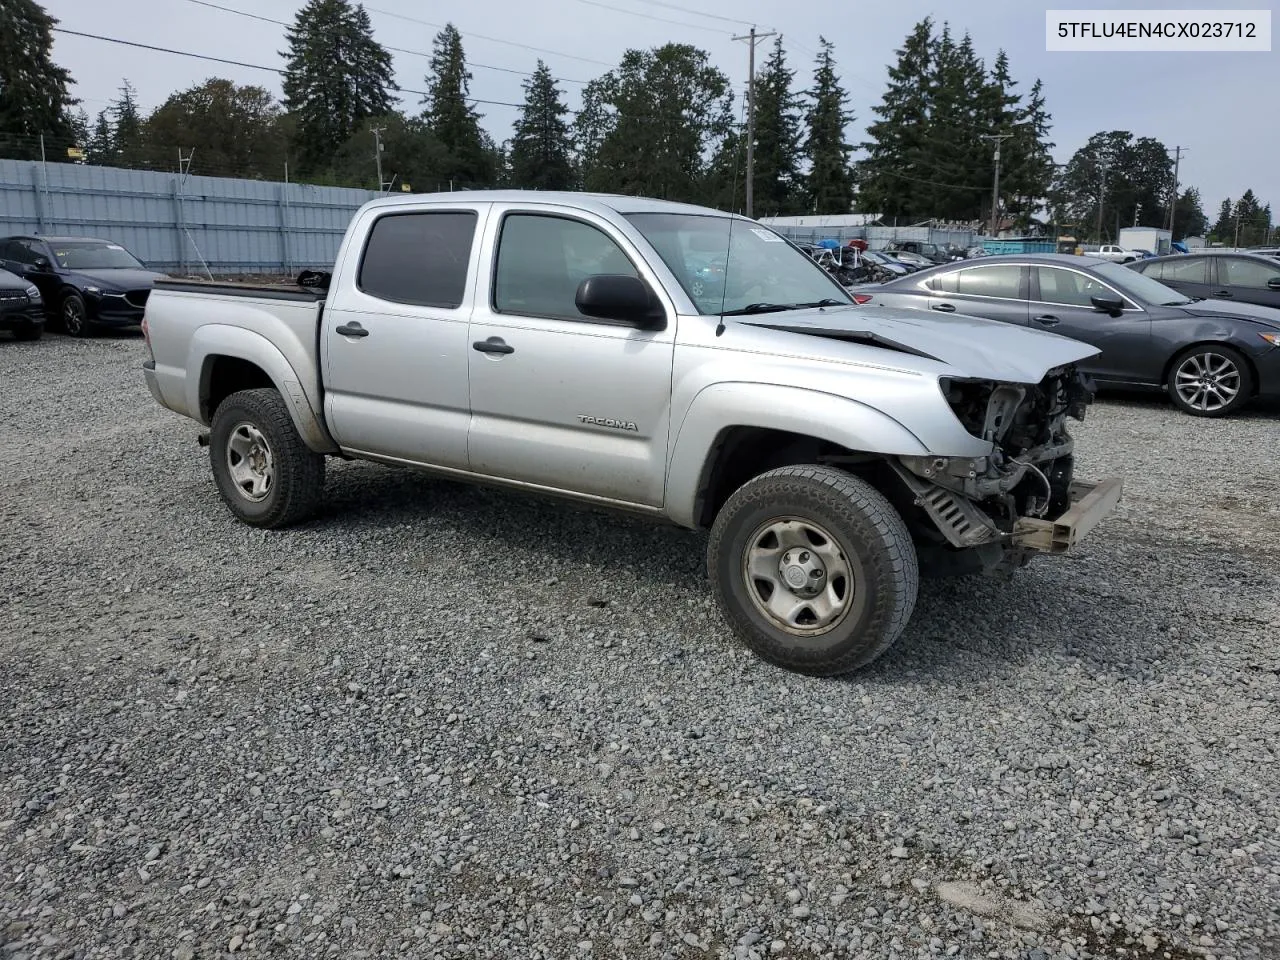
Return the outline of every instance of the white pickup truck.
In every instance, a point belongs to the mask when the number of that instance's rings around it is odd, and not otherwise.
[[[1136,251],[1128,250],[1118,244],[1105,244],[1100,246],[1098,251],[1087,255],[1114,262],[1121,263],[1127,263],[1143,258],[1143,253]]]
[[[204,425],[217,489],[235,517],[268,529],[296,522],[318,505],[328,456],[380,461],[636,513],[690,528],[709,528],[708,573],[727,622],[759,656],[794,670],[823,676],[855,669],[880,656],[903,630],[914,606],[919,574],[1012,571],[1038,553],[1065,553],[1116,504],[1121,482],[1077,483],[1067,418],[1082,419],[1093,392],[1073,366],[1097,348],[1044,332],[963,316],[861,306],[802,250],[754,221],[698,207],[628,197],[524,192],[469,192],[381,199],[363,206],[351,223],[331,275],[315,275],[289,287],[159,281],[146,306],[146,381],[157,402]]]

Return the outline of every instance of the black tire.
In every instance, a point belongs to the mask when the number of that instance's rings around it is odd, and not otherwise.
[[[918,560],[905,522],[885,497],[866,482],[843,471],[818,465],[783,466],[755,477],[732,494],[716,516],[708,544],[708,572],[724,615],[743,642],[762,659],[796,672],[818,676],[833,676],[863,667],[883,654],[903,631],[915,605],[919,581]],[[760,608],[773,596],[764,594],[765,581],[748,575],[749,556],[766,557],[770,549],[779,551],[780,562],[811,562],[800,540],[787,550],[786,543],[799,532],[829,559],[833,548],[847,569],[842,616],[822,625],[816,606],[808,609],[814,624],[805,624],[805,609],[800,610],[793,629]],[[817,559],[822,569],[813,582],[830,584],[819,596],[839,595],[837,565]],[[787,586],[778,598],[809,603]],[[792,524],[784,538],[771,532],[778,525]],[[792,583],[793,564],[778,578]],[[817,541],[808,525],[819,528]],[[835,545],[819,543],[829,535]],[[764,546],[772,538],[777,548]]]
[[[1244,356],[1232,347],[1220,344],[1199,344],[1181,352],[1170,364],[1166,382],[1167,391],[1174,404],[1184,412],[1196,416],[1210,418],[1228,416],[1235,413],[1248,404],[1254,393],[1254,378],[1252,370]],[[1203,385],[1183,376],[1193,377],[1198,371],[1211,381],[1206,392],[1196,393],[1194,387]],[[1236,391],[1223,403],[1222,393],[1232,388]]]
[[[250,526],[273,529],[286,527],[310,516],[319,504],[325,475],[325,458],[307,447],[297,432],[286,405],[277,390],[265,388],[241,391],[231,395],[218,406],[213,416],[209,446],[211,465],[219,492],[233,515]],[[244,485],[243,473],[239,478],[233,472],[241,464],[255,478],[270,477],[262,482],[261,489]],[[258,472],[251,469],[256,463],[263,467]],[[266,450],[264,459],[260,448],[264,442]]]
[[[60,303],[59,310],[59,316],[63,331],[69,336],[80,338],[89,336],[92,331],[87,306],[83,297],[79,293],[71,292],[64,296]]]
[[[35,322],[31,322],[14,328],[12,332],[15,339],[22,341],[34,341],[39,340],[42,336],[44,327],[43,323]]]

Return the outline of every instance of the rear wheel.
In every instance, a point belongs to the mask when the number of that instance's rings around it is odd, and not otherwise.
[[[278,528],[294,524],[312,514],[319,502],[324,479],[325,457],[310,450],[299,436],[282,397],[275,389],[253,389],[234,393],[219,405],[213,417],[209,446],[212,470],[221,496],[233,514],[242,521],[255,527]]]
[[[888,501],[870,485],[846,472],[822,466],[789,466],[766,472],[745,484],[729,498],[713,523],[708,550],[708,568],[720,606],[739,638],[762,659],[801,673],[823,676],[844,673],[866,665],[884,653],[901,634],[915,605],[919,578],[916,554],[906,524]]]
[[[1185,412],[1200,417],[1218,417],[1232,414],[1247,404],[1253,393],[1253,374],[1244,357],[1233,348],[1219,344],[1203,344],[1191,348],[1178,356],[1171,365],[1167,385],[1172,401]]]

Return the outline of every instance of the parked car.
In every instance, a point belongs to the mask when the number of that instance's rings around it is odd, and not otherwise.
[[[1127,263],[1141,259],[1141,252],[1129,250],[1119,245],[1111,244],[1103,244],[1096,252],[1085,254],[1095,258],[1118,263]]]
[[[916,270],[926,269],[936,265],[937,261],[916,253],[904,250],[886,250],[880,251],[887,256]]]
[[[12,236],[0,240],[0,266],[19,275],[39,288],[48,315],[57,319],[65,333],[77,337],[89,335],[97,327],[137,326],[141,322],[146,301],[155,280],[166,275],[148,269],[121,245],[107,240],[80,237]]]
[[[862,259],[868,263],[882,269],[888,275],[883,279],[889,279],[909,275],[919,269],[886,254],[875,251],[867,251],[861,254]]]
[[[1173,255],[1132,263],[1129,267],[1194,299],[1208,299],[1248,303],[1280,308],[1280,260],[1261,255],[1241,253],[1208,253],[1192,255]]]
[[[161,280],[146,305],[144,378],[156,402],[205,426],[215,486],[233,516],[254,527],[275,528],[297,522],[317,508],[328,455],[406,465],[460,479],[555,495],[709,531],[707,570],[726,621],[759,656],[796,671],[825,675],[857,669],[887,650],[910,618],[921,562],[928,573],[1015,569],[1036,553],[1064,551],[1114,507],[1121,481],[1075,483],[1068,420],[1082,418],[1093,396],[1074,365],[1098,352],[1084,343],[978,319],[941,320],[910,311],[859,308],[841,286],[784,237],[746,218],[704,208],[634,197],[529,191],[476,191],[377,199],[362,206],[349,225],[331,276],[290,288]],[[728,267],[721,288],[694,294],[686,250],[725,249]]]
[[[38,288],[14,273],[0,269],[0,330],[7,330],[18,340],[38,340],[43,333],[44,323],[43,303]]]
[[[1064,335],[1096,346],[1102,352],[1080,363],[1083,369],[1101,383],[1167,390],[1174,403],[1187,413],[1211,418],[1236,412],[1256,396],[1280,396],[1280,310],[1250,304],[1192,299],[1134,269],[1087,256],[1040,254],[987,257],[979,263],[942,266],[875,287],[857,288],[870,304],[923,309],[950,316],[978,316]]]

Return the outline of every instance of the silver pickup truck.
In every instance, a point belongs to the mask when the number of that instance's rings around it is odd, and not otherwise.
[[[1073,366],[1097,349],[1059,336],[966,316],[863,307],[794,244],[754,221],[704,208],[630,197],[526,192],[469,192],[381,199],[366,204],[351,221],[331,275],[315,274],[283,287],[159,281],[146,306],[146,382],[159,404],[203,424],[217,488],[232,513],[247,524],[275,529],[302,520],[318,505],[328,456],[379,461],[633,512],[709,533],[708,574],[726,620],[759,657],[797,671],[825,676],[855,669],[880,656],[904,630],[915,603],[919,576],[1011,571],[1039,553],[1065,553],[1115,506],[1121,482],[1078,483],[1067,419],[1082,419],[1093,392]]]

